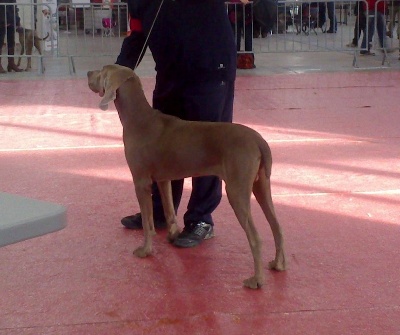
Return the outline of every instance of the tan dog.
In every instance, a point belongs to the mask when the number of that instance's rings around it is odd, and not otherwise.
[[[21,27],[17,27],[16,31],[17,31],[19,35],[19,39],[21,46],[21,50],[17,65],[19,67],[21,63],[21,57],[26,51],[27,59],[27,64],[26,71],[31,70],[31,58],[32,52],[34,46],[36,48],[40,55],[42,55],[42,51],[41,47],[40,42],[48,38],[49,34],[42,38],[38,37],[35,30],[33,30]]]
[[[270,179],[272,159],[269,146],[259,133],[242,125],[218,122],[195,122],[185,121],[175,117],[163,114],[149,105],[146,99],[139,79],[131,69],[117,65],[106,65],[101,71],[88,71],[88,83],[91,90],[102,97],[100,107],[105,110],[108,104],[114,100],[123,128],[123,137],[126,159],[131,171],[142,216],[145,238],[144,245],[134,250],[135,256],[144,257],[152,253],[152,237],[155,233],[154,226],[151,193],[151,183],[156,181],[160,190],[166,219],[168,226],[168,238],[172,242],[179,233],[173,205],[170,181],[187,177],[216,175],[225,181],[228,199],[241,225],[246,233],[254,259],[255,275],[244,281],[245,287],[260,288],[264,281],[264,274],[261,253],[261,241],[253,222],[250,210],[250,201],[252,191],[260,205],[271,227],[274,238],[276,251],[275,259],[269,263],[269,269],[284,270],[286,265],[284,252],[283,235],[275,213],[271,196]]]

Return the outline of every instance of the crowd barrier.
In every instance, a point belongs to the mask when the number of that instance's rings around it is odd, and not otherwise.
[[[227,11],[238,46],[238,53],[248,52],[261,53],[330,52],[342,52],[350,54],[354,66],[357,66],[357,58],[361,51],[366,51],[367,47],[361,49],[361,39],[356,46],[350,46],[353,39],[356,20],[353,9],[360,3],[367,8],[367,0],[358,1],[352,0],[330,2],[323,0],[309,1],[255,0],[249,4],[226,2]],[[0,15],[5,23],[5,30],[17,28],[9,24],[11,19],[5,14],[6,7],[11,8],[13,15],[19,14],[23,33],[16,33],[17,57],[21,47],[27,50],[31,47],[27,39],[28,29],[33,30],[39,38],[46,38],[40,42],[41,52],[33,50],[32,54],[25,57],[36,59],[40,73],[44,70],[43,57],[67,57],[71,73],[75,72],[74,58],[79,57],[97,57],[110,56],[114,58],[118,55],[122,42],[129,30],[127,3],[73,3],[55,4],[0,4]],[[376,6],[368,14],[371,20],[378,16],[378,10],[383,3],[386,5],[383,13],[385,21],[384,30],[386,45],[383,49],[379,44],[376,32],[373,42],[374,49],[382,52],[382,66],[387,59],[387,52],[399,49],[398,38],[400,33],[398,20],[393,20],[389,14],[394,13],[398,6],[397,0],[378,0]],[[337,26],[335,33],[329,33],[332,16],[327,10],[332,2]],[[386,25],[390,24],[391,39],[386,36]],[[7,48],[3,47],[2,58],[13,56],[7,54]],[[371,25],[366,25],[364,33],[368,35]]]
[[[249,5],[244,5],[240,3],[227,2],[228,11],[233,27],[237,43],[241,43],[237,53],[245,53],[251,50],[255,53],[284,53],[307,52],[339,52],[351,54],[353,66],[357,66],[357,60],[360,53],[368,50],[368,44],[362,49],[361,44],[364,32],[367,36],[372,26],[366,25],[357,45],[352,45],[355,32],[360,26],[354,13],[354,7],[361,8],[361,12],[368,7],[367,0],[359,1],[352,0],[340,1],[328,1],[324,0],[308,1],[292,1],[255,0]],[[383,14],[386,23],[382,28],[382,37],[385,41],[385,47],[382,47],[378,41],[378,29],[374,26],[375,33],[372,43],[374,49],[382,54],[382,66],[387,62],[387,54],[399,49],[399,23],[393,19],[393,14],[399,5],[395,0],[378,0],[374,8],[368,12],[368,18],[372,20],[377,17],[382,5],[384,5]],[[391,30],[397,24],[397,30],[391,32],[391,38],[386,37],[386,25],[392,20]],[[232,15],[231,7],[235,7],[236,15]],[[246,16],[251,14],[253,19],[249,22]],[[251,42],[245,42],[251,37]]]
[[[128,31],[128,12],[126,3],[78,3],[74,2],[62,4],[30,4],[0,3],[0,31],[4,27],[5,34],[15,31],[16,50],[15,55],[16,63],[22,50],[29,51],[22,56],[21,67],[24,68],[24,59],[32,59],[35,67],[37,66],[40,73],[44,71],[44,58],[67,57],[71,73],[75,73],[74,57],[96,57],[111,56],[115,57],[119,53],[122,42]],[[8,51],[7,45],[8,41],[6,37],[0,58],[8,58],[13,57]],[[23,28],[19,34],[18,24]],[[35,39],[31,39],[34,33]]]
[[[56,44],[55,31],[51,22],[53,20],[51,8],[45,4],[40,5],[40,12],[38,12],[38,6],[30,4],[0,3],[0,36],[4,36],[4,45],[0,45],[0,58],[1,60],[13,57],[18,66],[28,69],[28,59],[36,58],[38,64],[39,72],[44,72],[43,60],[44,52],[41,41],[45,37],[44,41],[48,50],[54,51]],[[38,31],[44,34],[39,37]],[[20,58],[22,50],[25,54]],[[15,45],[9,45],[15,41]],[[20,48],[15,48],[16,44]],[[23,61],[27,62],[26,66]]]
[[[128,32],[128,27],[129,23],[128,16],[127,3],[84,3],[62,4],[57,7],[59,39],[57,54],[58,57],[69,57],[70,71],[75,72],[74,58],[79,57],[97,57],[112,56],[116,58],[120,50],[122,42]]]

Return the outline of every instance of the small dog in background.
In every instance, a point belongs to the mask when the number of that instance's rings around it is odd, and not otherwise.
[[[50,40],[57,41],[57,25],[55,24],[51,15],[51,12],[47,9],[43,9],[42,11],[44,23],[44,32],[49,34],[50,36]]]
[[[44,38],[39,38],[35,30],[24,28],[20,26],[15,29],[19,35],[19,40],[21,45],[21,49],[20,56],[18,60],[17,65],[19,67],[21,63],[21,57],[25,52],[27,56],[27,64],[26,71],[31,71],[31,64],[32,58],[28,56],[32,56],[33,47],[36,48],[40,55],[42,55],[42,51],[40,41],[45,41],[49,36],[49,32]]]

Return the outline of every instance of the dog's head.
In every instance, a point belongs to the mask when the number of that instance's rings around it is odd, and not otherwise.
[[[43,9],[42,11],[44,18],[49,19],[50,19],[50,15],[51,15],[50,11],[47,9]]]
[[[122,66],[118,65],[105,65],[102,70],[89,71],[87,74],[88,80],[88,85],[90,89],[94,92],[99,94],[102,99],[99,105],[102,110],[107,110],[109,103],[116,99],[116,92],[119,87],[126,81],[130,78],[135,76],[133,70],[127,67]]]

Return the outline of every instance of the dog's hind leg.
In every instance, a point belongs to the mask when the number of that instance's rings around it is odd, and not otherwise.
[[[30,71],[32,68],[32,57],[33,47],[35,42],[35,38],[33,34],[32,35],[32,39],[29,39],[26,43],[26,48],[27,64],[26,71]],[[40,54],[40,49],[39,52]]]
[[[152,181],[145,178],[140,179],[134,182],[135,186],[136,195],[139,203],[142,219],[142,223],[144,232],[144,239],[145,237],[144,245],[136,249],[134,252],[135,255],[142,258],[147,256],[152,253],[152,237],[155,233],[153,217],[153,210],[151,194],[151,185]]]
[[[23,38],[21,41],[21,36],[23,36],[22,34],[18,35],[20,36],[20,40],[21,48],[19,57],[17,63],[17,67],[19,67],[21,63],[21,58],[23,57],[20,57],[24,54],[25,50],[25,41]]]
[[[43,64],[43,60],[41,48],[41,44],[40,44],[42,39],[41,39],[36,36],[34,36],[33,39],[33,43],[32,50],[30,54],[32,55],[32,51],[35,49],[33,48],[34,46],[37,50],[40,56],[38,60],[39,60],[39,70],[43,73],[45,70]],[[30,68],[32,67],[30,66],[29,66]],[[31,58],[30,59],[31,61]]]
[[[176,215],[173,203],[171,184],[171,181],[164,181],[160,182],[157,182],[158,188],[160,192],[163,207],[164,211],[164,215],[168,226],[168,235],[167,237],[170,242],[173,242],[179,234],[180,232],[179,228],[178,228]]]
[[[269,269],[281,271],[285,270],[286,266],[285,259],[284,246],[283,233],[280,225],[277,219],[274,208],[272,200],[270,178],[266,174],[264,169],[261,169],[258,174],[258,178],[256,180],[253,185],[253,192],[265,215],[270,225],[273,235],[275,244],[276,252],[275,259],[269,263]]]
[[[235,213],[238,220],[245,232],[250,246],[254,261],[254,267],[255,275],[243,281],[244,286],[249,288],[256,289],[261,287],[264,282],[264,273],[262,264],[261,249],[261,241],[253,221],[250,210],[250,203],[251,189],[243,190],[242,185],[246,185],[250,184],[246,180],[244,183],[237,180],[226,180],[226,190],[229,201]]]

